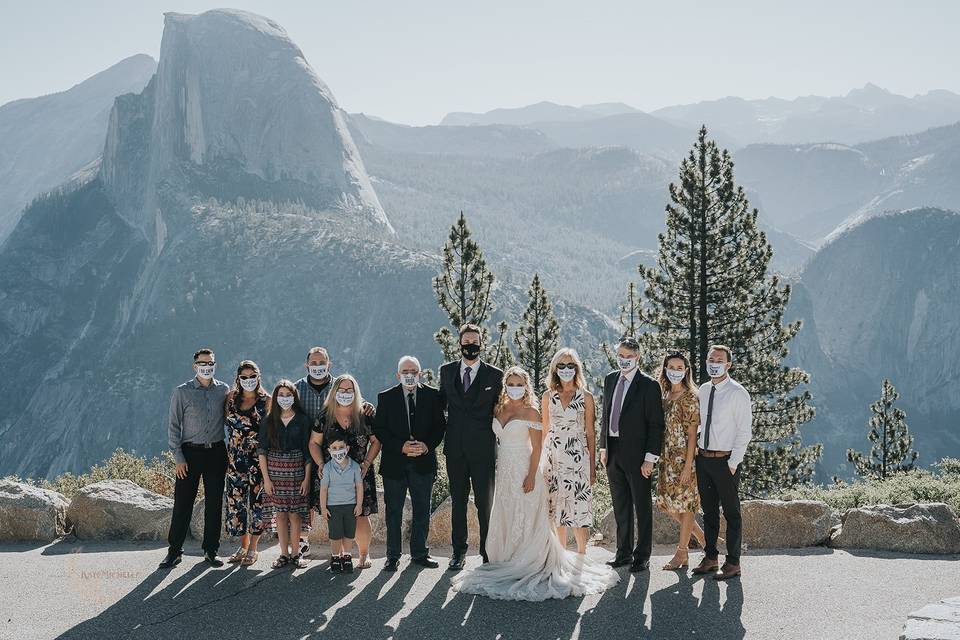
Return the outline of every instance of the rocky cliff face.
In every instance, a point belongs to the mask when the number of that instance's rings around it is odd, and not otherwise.
[[[0,244],[15,227],[25,206],[40,193],[58,186],[77,172],[96,171],[95,162],[101,153],[109,115],[115,97],[131,92],[140,92],[156,70],[156,61],[149,56],[140,54],[125,59],[65,91],[40,97],[13,101],[0,107],[0,240]]]
[[[960,437],[955,427],[960,395],[951,383],[960,373],[960,334],[957,330],[956,313],[960,290],[960,214],[936,209],[918,209],[874,217],[851,227],[822,248],[804,269],[790,310],[793,316],[804,318],[805,326],[798,336],[792,357],[811,373],[815,404],[822,408],[809,431],[811,440],[820,439],[826,443],[824,465],[829,474],[843,461],[847,446],[865,450],[869,404],[878,398],[882,378],[889,377],[902,395],[902,405],[924,465],[960,451]]]
[[[266,18],[235,10],[217,10],[198,15],[167,13],[157,74],[140,97],[119,101],[113,110],[103,156],[102,178],[122,217],[156,243],[162,244],[167,224],[159,210],[156,190],[168,182],[179,182],[198,195],[229,199],[240,196],[304,202],[313,209],[348,215],[352,221],[388,233],[393,231],[368,178],[347,126],[345,116],[331,93],[281,27]]]

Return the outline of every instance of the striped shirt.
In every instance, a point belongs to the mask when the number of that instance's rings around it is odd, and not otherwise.
[[[301,405],[310,421],[311,426],[315,426],[323,411],[324,402],[325,402],[330,385],[331,377],[328,375],[319,393],[310,383],[307,377],[300,378],[295,384]]]

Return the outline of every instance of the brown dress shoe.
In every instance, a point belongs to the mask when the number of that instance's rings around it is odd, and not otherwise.
[[[735,565],[725,562],[718,573],[714,574],[714,578],[719,581],[726,580],[741,575],[741,570],[740,565]]]
[[[719,564],[718,560],[705,557],[701,560],[698,566],[693,569],[692,573],[696,575],[703,575],[716,572],[719,568]]]

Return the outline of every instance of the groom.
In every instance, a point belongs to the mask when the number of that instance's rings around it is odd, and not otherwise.
[[[451,521],[453,554],[449,566],[450,570],[463,570],[467,548],[467,508],[469,492],[472,485],[480,530],[480,552],[485,563],[487,559],[485,544],[494,490],[496,455],[496,438],[492,429],[494,408],[501,391],[503,372],[498,368],[481,361],[482,335],[480,327],[474,324],[463,324],[459,331],[459,341],[462,359],[445,364],[440,369],[441,402],[447,411],[447,425],[444,441],[444,452],[452,504]]]
[[[639,371],[638,365],[640,345],[634,337],[624,337],[618,342],[617,355],[618,370],[608,374],[604,382],[602,419],[600,437],[600,460],[607,470],[617,531],[617,549],[615,558],[607,564],[616,567],[630,565],[631,573],[648,569],[652,546],[652,527],[651,476],[654,465],[659,458],[665,425],[660,386],[654,379]],[[634,511],[636,516],[637,535],[634,547]]]

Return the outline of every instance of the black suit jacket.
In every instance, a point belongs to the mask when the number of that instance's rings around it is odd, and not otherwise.
[[[659,456],[661,452],[665,425],[661,387],[654,379],[638,370],[629,386],[626,390],[619,419],[619,436],[617,453],[631,463],[642,464],[647,452]],[[604,385],[602,421],[600,433],[600,449],[607,449],[611,408],[613,398],[620,375],[620,371],[614,371],[605,376]]]
[[[411,434],[408,422],[408,415],[403,386],[399,384],[379,393],[375,418],[374,433],[382,445],[381,453],[380,474],[386,477],[399,477],[405,464],[412,463],[417,471],[423,473],[436,473],[437,467],[436,449],[443,440],[446,424],[440,392],[437,388],[418,384],[415,400],[415,423]],[[420,456],[409,457],[402,453],[402,447],[410,438],[427,444],[428,452]]]
[[[481,361],[476,377],[472,382],[468,391],[464,392],[460,372],[461,360],[444,364],[440,369],[440,390],[447,413],[447,428],[444,443],[444,455],[448,457],[466,457],[495,464],[496,455],[496,439],[492,427],[494,408],[502,388],[503,370]]]

